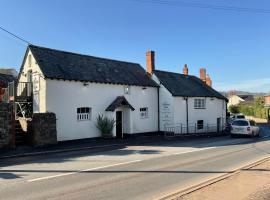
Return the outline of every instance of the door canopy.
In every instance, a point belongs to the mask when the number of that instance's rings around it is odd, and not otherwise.
[[[111,111],[111,112],[115,111],[116,108],[121,107],[127,107],[131,109],[133,111],[135,110],[131,105],[126,99],[124,96],[118,96],[106,109],[105,111]]]

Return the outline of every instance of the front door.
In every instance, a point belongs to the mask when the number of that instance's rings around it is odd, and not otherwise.
[[[119,138],[123,138],[122,125],[122,111],[117,111],[116,114],[116,137]]]
[[[217,118],[217,132],[219,133],[220,132],[221,118]]]

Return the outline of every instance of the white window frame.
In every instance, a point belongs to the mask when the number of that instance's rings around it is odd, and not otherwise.
[[[77,110],[77,119],[78,123],[80,121],[89,121],[91,120],[92,108],[88,107],[78,107]]]
[[[124,86],[124,94],[130,94],[130,86]]]
[[[194,109],[206,109],[206,99],[202,98],[198,98],[194,99]]]
[[[148,113],[149,113],[148,111],[148,107],[144,107],[140,108],[140,117],[141,119],[145,119],[149,117]]]

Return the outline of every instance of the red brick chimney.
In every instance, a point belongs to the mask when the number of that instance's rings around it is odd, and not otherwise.
[[[200,79],[205,82],[206,82],[206,69],[204,68],[200,68]]]
[[[209,75],[207,73],[206,80],[206,84],[211,87],[212,87],[212,81]]]
[[[183,70],[183,74],[186,75],[188,75],[188,69],[187,64],[184,64]]]
[[[146,59],[147,73],[149,74],[153,74],[153,72],[155,69],[155,52],[153,51],[147,51],[146,54]]]

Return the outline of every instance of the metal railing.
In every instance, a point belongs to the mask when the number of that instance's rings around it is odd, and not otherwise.
[[[169,125],[168,124],[164,126],[164,132],[165,136],[176,136],[192,134],[201,134],[218,133],[222,133],[225,129],[225,125],[221,125],[219,126],[216,124],[209,124],[203,125],[193,124],[185,125],[181,124]]]
[[[16,86],[16,94],[14,95],[18,96],[31,97],[33,93],[32,82],[19,82]]]
[[[14,100],[15,97],[31,97],[33,93],[32,83],[30,82],[21,82],[17,83],[13,82],[11,82],[8,84],[7,91],[8,100]]]

